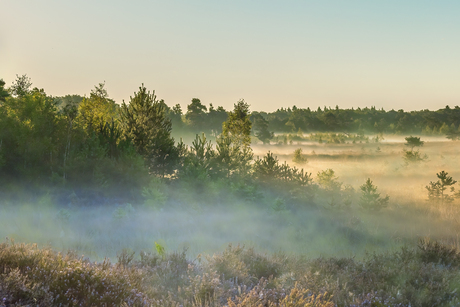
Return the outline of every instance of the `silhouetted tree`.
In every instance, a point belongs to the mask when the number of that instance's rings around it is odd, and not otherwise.
[[[8,91],[4,88],[5,83],[2,78],[1,80],[0,78],[0,101],[3,101],[4,102],[9,95]]]
[[[410,147],[412,149],[408,151],[404,150],[404,154],[403,157],[406,162],[406,163],[417,162],[425,160],[428,158],[426,154],[422,155],[419,150],[414,150],[414,147],[419,147],[423,146],[424,142],[420,140],[420,137],[416,137],[410,136],[405,138],[406,142],[405,145]]]
[[[257,113],[251,116],[252,118],[253,125],[254,135],[265,144],[268,144],[273,137],[274,137],[274,133],[269,131],[268,128],[269,124],[267,120],[263,118],[263,116]]]
[[[425,142],[420,140],[420,137],[416,137],[410,136],[405,138],[406,142],[405,145],[408,146],[413,150],[414,147],[419,147],[423,146],[424,143]]]
[[[15,80],[10,88],[10,90],[13,96],[18,97],[22,97],[30,93],[32,84],[31,79],[25,74],[21,76],[16,75],[16,80]]]
[[[207,109],[206,106],[201,103],[200,99],[196,98],[193,98],[191,103],[187,107],[187,111],[185,115],[186,120],[187,120],[189,125],[193,130],[198,132],[202,132],[204,127]]]

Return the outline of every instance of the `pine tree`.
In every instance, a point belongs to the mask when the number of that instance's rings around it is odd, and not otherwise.
[[[442,171],[436,174],[439,179],[435,182],[431,182],[426,188],[428,191],[428,196],[430,200],[441,201],[441,207],[445,201],[448,202],[452,201],[452,197],[445,192],[449,186],[452,192],[454,191],[454,187],[452,187],[457,181],[450,176],[448,176],[448,172]]]
[[[269,124],[267,120],[261,115],[260,114],[256,114],[252,116],[253,118],[253,125],[254,135],[265,144],[269,144],[271,139],[274,137],[274,133],[269,131],[268,128]]]
[[[9,95],[8,91],[5,89],[4,88],[5,82],[2,80],[4,79],[0,79],[0,101],[3,101],[4,102]]]
[[[125,137],[131,140],[135,147],[138,153],[144,157],[151,172],[163,176],[173,171],[175,161],[177,157],[177,150],[174,144],[174,138],[170,137],[172,128],[171,121],[165,114],[164,106],[156,98],[155,92],[149,93],[143,83],[138,92],[134,94],[134,97],[130,97],[130,102],[128,106],[124,101],[121,107],[121,120]]]
[[[234,106],[234,111],[229,112],[227,121],[223,122],[223,135],[231,138],[233,142],[239,143],[245,147],[249,147],[251,142],[250,135],[252,124],[250,120],[249,105],[243,100],[239,100]]]
[[[369,177],[364,185],[360,186],[362,194],[361,193],[360,203],[359,203],[361,207],[367,210],[374,211],[378,211],[388,206],[389,198],[388,194],[385,198],[380,197],[380,193],[377,192],[377,187],[373,184]]]

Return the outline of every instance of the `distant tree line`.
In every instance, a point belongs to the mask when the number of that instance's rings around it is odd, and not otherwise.
[[[394,134],[441,135],[454,140],[460,138],[460,106],[451,107],[447,106],[436,111],[424,110],[407,112],[401,109],[387,111],[373,107],[344,109],[323,107],[315,110],[294,107],[290,108],[281,108],[273,112],[253,111],[250,117],[252,124],[252,134],[266,144],[273,136],[273,132],[283,132],[287,133],[298,132],[347,132],[376,134],[385,133]],[[168,116],[172,119],[173,129],[180,131],[189,131],[195,133],[212,133],[219,134],[222,130],[222,123],[227,119],[227,111],[222,107],[214,108],[211,103],[209,109],[201,103],[199,99],[194,98],[187,108],[185,115],[177,104],[173,109],[166,108]]]
[[[342,109],[337,106],[334,108],[319,108],[315,110],[299,108],[295,106],[291,108],[282,108],[272,113],[262,112],[252,113],[261,115],[269,123],[268,128],[271,131],[284,132],[297,132],[299,129],[304,132],[329,131],[352,132],[406,134],[437,135],[457,134],[459,130],[460,120],[460,106],[451,107],[447,106],[443,109],[435,111],[425,110],[405,112],[404,110],[394,110],[386,111],[382,109],[379,110],[374,107]]]

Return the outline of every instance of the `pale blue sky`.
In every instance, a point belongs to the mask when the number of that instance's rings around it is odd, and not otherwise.
[[[278,1],[202,0],[136,1],[3,0],[0,5],[2,12],[0,20],[0,75],[10,86],[16,75],[28,74],[35,86],[42,88],[50,95],[88,94],[94,85],[105,80],[109,95],[118,102],[127,101],[142,82],[169,105],[180,103],[184,108],[196,96],[205,104],[221,105],[230,110],[236,101],[243,98],[251,105],[251,109],[269,111],[294,105],[313,108],[338,105],[343,108],[372,106],[408,110],[441,108],[447,105],[460,105],[460,1],[370,1],[298,1],[290,0]]]

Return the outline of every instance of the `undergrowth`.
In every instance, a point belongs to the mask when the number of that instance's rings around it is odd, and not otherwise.
[[[118,260],[115,264],[106,259],[100,263],[91,262],[70,252],[63,254],[56,252],[49,248],[39,248],[34,244],[17,244],[10,240],[0,244],[0,293],[2,306],[201,306],[226,306],[230,307],[271,306],[297,307],[304,306],[328,307],[337,306],[456,306],[460,303],[458,291],[460,284],[460,255],[457,249],[428,239],[422,239],[416,247],[404,247],[396,252],[379,254],[370,254],[359,260],[352,258],[326,258],[308,259],[304,257],[279,254],[271,255],[258,253],[251,248],[230,245],[222,252],[207,256],[200,256],[194,260],[187,259],[186,251],[159,254],[150,252],[142,252],[138,255],[126,248],[118,253]]]

